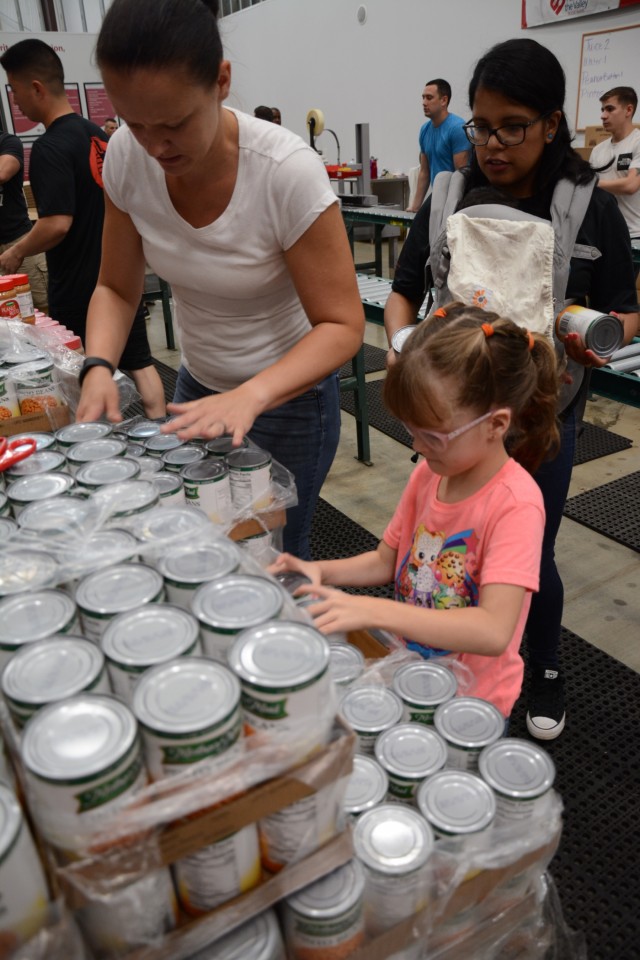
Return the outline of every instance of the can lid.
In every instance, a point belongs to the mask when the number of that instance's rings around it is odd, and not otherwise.
[[[43,351],[27,343],[21,343],[18,349],[6,349],[2,355],[2,362],[8,365],[13,366],[36,360],[42,360],[47,359],[47,354]]]
[[[164,452],[184,445],[185,441],[181,440],[176,434],[166,434],[158,433],[145,440],[145,449],[150,452],[152,451],[157,455]]]
[[[12,482],[7,489],[7,497],[14,503],[29,503],[59,496],[69,491],[74,486],[74,480],[70,475],[62,473],[45,473],[22,477]]]
[[[183,467],[180,473],[184,481],[214,481],[219,480],[226,476],[229,472],[225,462],[217,459],[203,459],[198,462],[191,463]]]
[[[457,689],[457,681],[453,672],[447,668],[440,665],[424,662],[426,663],[412,663],[402,666],[395,672],[393,680],[393,690],[406,702],[416,706],[434,706],[454,697]]]
[[[336,642],[330,642],[330,651],[329,671],[335,683],[340,684],[347,684],[352,682],[360,676],[364,669],[364,656],[358,648],[348,643]]]
[[[527,741],[516,738],[505,738],[500,741],[487,747],[481,752],[478,763],[481,776],[497,793],[517,800],[532,799],[543,794],[552,787],[555,777],[555,766],[550,756],[541,748]]]
[[[274,960],[284,955],[279,925],[273,910],[267,910],[213,943],[210,949],[198,953],[192,960]]]
[[[403,704],[397,695],[383,686],[371,685],[357,687],[348,691],[343,698],[340,705],[340,710],[346,720],[357,733],[373,733],[380,732],[400,722],[403,714]]]
[[[112,458],[83,464],[78,470],[75,478],[77,484],[90,488],[99,487],[136,478],[140,472],[140,467],[136,459],[125,457]]]
[[[55,584],[55,576],[58,569],[58,564],[54,557],[44,551],[19,548],[9,545],[0,554],[0,595],[4,596],[21,593]]]
[[[91,573],[81,581],[76,592],[76,602],[81,609],[91,613],[110,615],[134,609],[139,605],[152,601],[162,592],[163,582],[161,575],[150,566],[140,563],[123,563]]]
[[[24,729],[21,748],[23,763],[33,775],[50,781],[75,783],[102,772],[126,756],[136,742],[137,724],[134,715],[124,703],[113,697],[94,694],[82,694],[45,706],[32,717]]]
[[[127,444],[121,440],[113,438],[102,438],[104,439],[88,440],[79,442],[70,446],[66,452],[66,456],[69,461],[73,463],[83,463],[115,457],[124,456]]]
[[[52,449],[44,449],[39,452],[34,453],[26,459],[17,463],[6,471],[6,475],[7,479],[11,480],[26,476],[63,470],[66,462],[65,455]]]
[[[52,637],[26,645],[16,652],[6,666],[1,678],[3,694],[15,703],[35,706],[60,700],[86,690],[99,676],[104,666],[104,656],[95,644],[81,637],[68,635],[63,637]]]
[[[362,865],[355,859],[345,864],[294,894],[286,898],[285,904],[298,913],[310,918],[319,919],[327,919],[342,915],[351,909],[363,896],[365,883]]]
[[[159,495],[154,483],[148,480],[132,479],[106,485],[98,488],[92,492],[90,498],[93,502],[106,507],[110,517],[121,518],[137,514],[148,509],[159,502]]]
[[[205,458],[206,454],[205,450],[201,447],[195,445],[186,444],[169,450],[162,454],[162,460],[166,465],[171,466],[182,467],[188,464],[192,464]]]
[[[214,543],[200,545],[193,547],[178,547],[170,548],[165,555],[157,560],[157,568],[166,579],[176,582],[196,585],[231,574],[239,566],[240,558],[237,547],[229,540],[220,539]],[[220,606],[219,594],[209,600],[201,596],[198,603],[203,612],[209,609],[209,603],[213,604],[215,610]]]
[[[222,435],[209,441],[205,444],[205,448],[209,456],[224,457],[234,449],[242,449],[248,447],[248,441],[244,437],[239,448],[233,448],[233,435]]]
[[[354,850],[359,860],[373,870],[390,875],[398,875],[405,874],[420,868],[427,862],[434,846],[434,839],[432,830],[420,814],[411,808],[399,803],[386,803],[366,812],[357,821],[354,832]]]
[[[277,617],[283,603],[283,594],[278,586],[265,578],[250,575],[232,574],[209,581],[198,588],[191,602],[192,611],[203,625],[222,631],[235,632],[262,624]]]
[[[126,429],[127,436],[134,440],[145,440],[149,438],[160,434],[160,423],[150,420],[141,420]]]
[[[389,774],[413,780],[423,779],[438,771],[445,765],[447,758],[446,745],[439,734],[422,724],[412,723],[403,723],[395,726],[379,735],[375,745],[375,755],[378,762]]]
[[[251,447],[244,448],[240,447],[231,451],[226,455],[226,461],[230,471],[254,470],[261,467],[270,465],[272,460],[270,453],[259,448]]]
[[[616,317],[608,315],[601,315],[596,323],[590,325],[586,338],[586,346],[600,357],[609,357],[622,346],[624,335],[624,329],[620,320]]]
[[[498,709],[491,703],[480,698],[460,697],[448,701],[438,706],[434,714],[434,725],[442,737],[452,745],[468,749],[478,749],[492,743],[503,735],[505,726],[504,718]]]
[[[0,519],[0,544],[5,545],[15,533],[17,531],[18,527],[17,523],[13,520],[11,518],[2,516]]]
[[[91,513],[91,507],[85,499],[75,496],[65,494],[45,500],[27,504],[21,512],[18,518],[19,528],[44,535],[57,535],[81,532]]]
[[[139,545],[134,536],[127,531],[118,529],[109,529],[96,532],[83,541],[81,553],[75,558],[84,574],[131,559],[136,553]]]
[[[133,441],[126,441],[126,456],[137,458],[142,457],[145,453],[145,446],[141,443]]]
[[[0,644],[9,648],[18,646],[24,643],[49,637],[59,632],[64,632],[74,618],[76,605],[68,594],[55,590],[40,590],[32,593],[5,597],[0,602]]]
[[[133,532],[139,540],[152,543],[159,543],[171,540],[195,535],[204,528],[210,528],[211,524],[207,515],[197,507],[187,506],[183,507],[179,506],[173,507],[160,506],[146,512],[134,523]]]
[[[293,571],[286,571],[276,575],[275,578],[280,585],[291,595],[295,594],[298,587],[311,583],[310,578],[300,573]]]
[[[0,862],[12,846],[22,826],[23,818],[21,807],[11,789],[3,783],[0,783]]]
[[[126,666],[143,668],[177,658],[192,648],[198,639],[199,630],[197,621],[189,612],[173,604],[153,603],[118,615],[110,621],[100,641],[101,648],[108,659]]]
[[[155,485],[159,493],[161,499],[177,492],[183,487],[183,481],[179,474],[168,472],[170,471],[161,470],[152,476],[152,481]]]
[[[175,736],[202,731],[222,723],[238,706],[240,699],[240,685],[236,677],[226,667],[214,661],[198,657],[187,657],[156,666],[142,674],[134,690],[133,699],[133,711],[140,723],[153,730]]]
[[[401,353],[404,345],[409,336],[413,333],[417,326],[415,323],[410,325],[406,325],[396,330],[392,337],[391,344],[392,347],[396,353]]]
[[[70,424],[55,431],[55,438],[58,443],[65,446],[70,446],[80,442],[92,440],[102,439],[108,436],[112,433],[112,425],[104,422],[80,422]]]
[[[163,461],[158,457],[143,454],[143,455],[134,457],[139,465],[140,471],[140,477],[145,479],[150,478],[155,479],[155,476],[163,470]]]
[[[288,689],[309,683],[324,673],[328,666],[329,658],[329,646],[325,638],[312,626],[293,621],[276,621],[244,630],[235,640],[228,654],[229,664],[242,681],[252,686],[269,690]]]
[[[495,796],[487,783],[475,774],[466,771],[444,770],[429,777],[418,788],[416,799],[419,810],[428,822],[439,832],[453,835],[475,833],[488,827],[494,818],[496,810]]]
[[[387,775],[380,765],[372,758],[357,754],[353,759],[353,770],[349,778],[345,791],[344,806],[346,812],[354,814],[360,814],[383,802],[386,796],[388,788],[388,779]]]
[[[15,443],[22,440],[34,439],[36,443],[36,453],[53,446],[55,442],[54,434],[41,432],[35,432],[31,433],[27,432],[18,434],[12,436],[11,440]]]

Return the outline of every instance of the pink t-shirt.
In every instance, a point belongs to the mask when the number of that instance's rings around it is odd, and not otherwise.
[[[505,651],[498,657],[461,653],[456,655],[474,674],[477,684],[474,694],[492,702],[508,717],[521,689],[524,665],[519,650],[533,591],[538,590],[541,549],[545,517],[541,492],[533,478],[511,458],[487,484],[470,497],[455,503],[442,503],[436,496],[441,477],[433,473],[423,460],[413,473],[383,539],[397,554],[395,592],[397,601],[440,610],[456,607],[477,606],[480,587],[489,584],[506,584],[524,587],[527,591],[515,631]],[[404,640],[407,646],[427,658],[448,652]]]

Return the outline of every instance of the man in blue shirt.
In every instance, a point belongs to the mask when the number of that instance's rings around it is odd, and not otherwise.
[[[422,95],[423,111],[428,120],[421,127],[419,136],[420,150],[420,169],[416,190],[407,211],[416,212],[423,203],[428,189],[437,174],[443,171],[452,171],[465,167],[469,161],[469,144],[463,129],[464,119],[448,111],[448,107],[451,97],[451,88],[449,83],[442,79],[434,79],[426,84]]]

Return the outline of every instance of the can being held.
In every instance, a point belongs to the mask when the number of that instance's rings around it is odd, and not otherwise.
[[[393,680],[393,688],[404,704],[404,721],[432,725],[434,712],[440,704],[454,698],[457,690],[457,681],[453,672],[445,666],[428,662],[406,664],[396,670]]]
[[[254,512],[265,509],[271,504],[271,470],[272,458],[268,452],[254,447],[234,449],[227,455],[226,460],[229,470],[231,489],[231,494],[234,510],[238,512],[250,509]]]
[[[240,561],[238,549],[232,541],[222,537],[214,542],[188,547],[182,545],[171,547],[156,562],[156,567],[163,576],[168,600],[187,610],[192,610],[192,602],[197,590],[202,584],[234,573],[238,568]],[[209,608],[205,595],[200,595],[199,608],[205,618]]]
[[[345,694],[340,705],[340,710],[345,719],[358,736],[358,753],[373,755],[375,742],[379,735],[402,721],[403,704],[398,696],[390,690],[380,685],[355,686]]]
[[[20,805],[12,791],[6,784],[0,782],[0,903],[2,907],[0,914],[0,942],[3,956],[13,955],[13,949],[35,936],[47,920],[48,892],[44,871],[27,824],[24,819]]]
[[[413,804],[418,787],[422,781],[444,767],[447,759],[447,747],[442,738],[434,731],[421,724],[401,723],[379,735],[375,745],[375,758],[387,774],[389,781],[389,799]]]
[[[562,342],[569,333],[575,333],[579,334],[585,346],[599,357],[608,358],[622,346],[624,335],[624,328],[621,320],[617,317],[578,305],[573,304],[560,311],[556,318],[555,326],[558,337]]]
[[[203,646],[206,655],[226,664],[233,641],[242,631],[276,619],[280,613],[284,600],[284,594],[276,584],[263,577],[240,574],[233,574],[226,576],[220,576],[200,586],[192,597],[192,611],[200,623]],[[229,563],[233,554],[229,552]]]
[[[283,911],[285,942],[292,960],[342,960],[359,947],[364,942],[364,914],[363,910],[364,876],[362,866],[354,859],[284,900]]]
[[[182,468],[180,472],[184,485],[185,498],[188,504],[199,507],[209,518],[214,524],[226,524],[231,522],[233,515],[229,470],[223,461],[211,459],[204,459],[199,462],[193,463]]]
[[[496,796],[497,808],[496,818],[503,823],[526,820],[544,812],[548,795],[555,778],[555,766],[550,756],[541,748],[531,742],[515,738],[506,738],[485,748],[480,755],[478,767],[480,774],[493,790]]]
[[[249,446],[246,438],[243,438],[239,447],[233,447],[233,436],[224,434],[206,442],[205,445],[207,456],[221,459],[225,459],[227,455],[236,449],[245,449]]]
[[[353,759],[353,770],[348,781],[345,796],[345,812],[353,818],[357,817],[368,810],[372,809],[385,801],[388,789],[388,778],[386,773],[376,761],[368,756],[356,755]]]
[[[64,592],[51,589],[9,596],[0,600],[0,671],[14,654],[22,645],[59,634],[71,633],[77,625],[77,610],[74,601]]]
[[[164,600],[164,587],[162,578],[156,570],[142,563],[122,563],[90,574],[81,581],[76,592],[76,601],[80,611],[84,635],[98,644],[110,620],[118,614],[134,610],[147,603]]]
[[[413,333],[417,326],[416,324],[412,324],[403,326],[396,330],[391,339],[391,345],[396,355],[400,355],[404,345],[409,336]]]
[[[497,708],[490,702],[474,697],[460,697],[441,704],[434,713],[434,726],[447,744],[448,758],[447,766],[458,769],[477,770],[479,756],[482,749],[498,740],[504,735],[505,719]]]

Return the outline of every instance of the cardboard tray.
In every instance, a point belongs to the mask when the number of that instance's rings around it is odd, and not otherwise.
[[[22,433],[37,432],[43,432],[50,433],[70,423],[72,419],[68,405],[59,405],[61,406],[49,408],[49,413],[34,413],[11,418],[5,421],[0,421],[0,436],[7,437]]]

